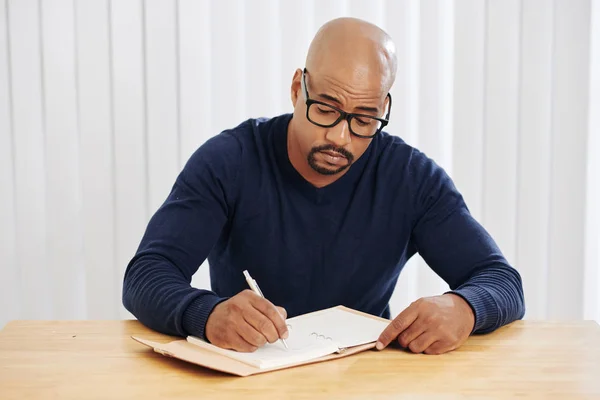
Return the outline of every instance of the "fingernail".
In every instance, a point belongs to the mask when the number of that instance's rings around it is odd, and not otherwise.
[[[287,331],[283,333],[282,338],[284,339],[288,339],[289,335],[289,332]]]
[[[382,343],[378,341],[376,344],[376,349],[378,350],[382,350],[384,347],[383,343]]]

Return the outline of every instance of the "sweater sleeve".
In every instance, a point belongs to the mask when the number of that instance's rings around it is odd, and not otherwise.
[[[162,333],[181,336],[193,335],[205,338],[204,331],[209,314],[218,303],[226,299],[209,290],[202,290],[191,287],[191,278],[204,261],[215,244],[232,211],[241,157],[241,148],[236,138],[226,132],[207,141],[190,158],[176,180],[166,200],[151,218],[137,251],[125,270],[122,298],[124,306],[143,324]]]
[[[415,149],[411,167],[411,176],[416,190],[413,197],[417,218],[413,229],[412,242],[416,249],[430,267],[449,284],[452,293],[459,295],[472,307],[475,317],[474,333],[487,333],[524,316],[525,309],[522,282],[519,272],[509,264],[491,236],[471,215],[463,199],[450,178],[443,169]]]

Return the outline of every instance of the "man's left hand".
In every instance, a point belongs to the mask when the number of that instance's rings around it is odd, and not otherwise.
[[[381,350],[395,339],[401,346],[415,353],[440,354],[456,349],[464,343],[472,332],[474,325],[474,314],[469,304],[460,296],[448,293],[438,296],[422,298],[414,302],[395,318],[380,335],[376,349]]]

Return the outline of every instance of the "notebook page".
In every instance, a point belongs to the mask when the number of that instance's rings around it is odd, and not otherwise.
[[[339,349],[338,344],[332,341],[319,340],[313,336],[297,334],[290,331],[290,336],[285,342],[289,345],[287,350],[280,340],[272,344],[268,343],[251,353],[246,353],[223,349],[206,342],[199,338],[191,336],[187,338],[188,342],[254,366],[261,368],[270,368],[293,364],[310,360],[334,353]]]
[[[287,323],[293,327],[293,333],[302,336],[318,334],[323,339],[330,338],[337,343],[341,348],[350,347],[373,342],[377,340],[382,331],[386,328],[390,321],[382,321],[339,309],[334,308],[325,310],[321,312],[290,319]]]

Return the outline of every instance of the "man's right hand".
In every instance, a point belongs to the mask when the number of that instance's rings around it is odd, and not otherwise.
[[[271,302],[259,296],[250,290],[244,290],[231,298],[217,305],[210,314],[205,327],[205,334],[210,343],[222,348],[231,349],[242,352],[252,352],[267,343],[273,343],[281,338],[285,339],[289,336],[285,320],[287,313],[284,308],[274,306]]]

